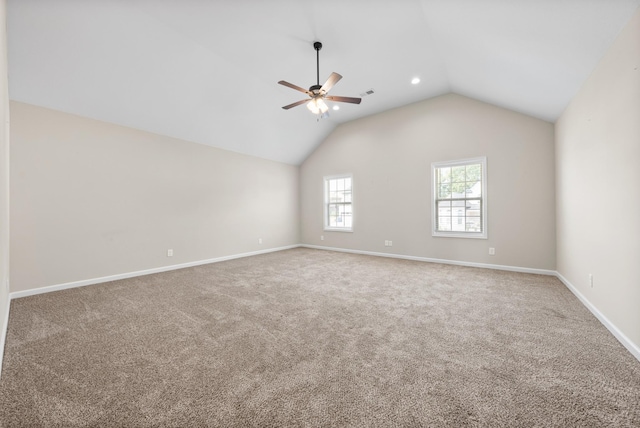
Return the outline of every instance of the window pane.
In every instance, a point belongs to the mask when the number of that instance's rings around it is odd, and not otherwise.
[[[476,200],[470,199],[466,201],[466,207],[469,209],[474,209],[479,210],[481,205],[480,202],[480,200]]]
[[[352,195],[350,191],[344,193],[344,202],[352,202],[352,198],[351,200]]]
[[[476,200],[469,200],[467,201],[466,202],[466,216],[479,217],[480,215],[480,207],[481,209],[480,201]]]
[[[332,191],[336,191],[337,189],[337,184],[336,180],[329,180],[329,190]]]
[[[466,222],[466,231],[471,232],[480,232],[482,231],[481,226],[481,218],[479,217],[467,217]]]
[[[438,220],[438,230],[441,231],[451,231],[451,217],[439,217]]]
[[[451,184],[452,193],[452,197],[455,198],[464,198],[465,196],[465,183],[463,182],[457,182]]]
[[[451,221],[452,231],[465,231],[466,229],[464,218],[465,217],[458,217],[454,216]]]
[[[451,181],[451,168],[445,167],[446,168],[441,168],[437,169],[437,175],[438,183],[450,183]]]
[[[351,178],[345,178],[344,181],[345,190],[351,190]]]
[[[466,181],[465,177],[465,173],[466,167],[464,166],[456,166],[451,168],[451,181],[452,183],[459,182],[464,182]]]
[[[466,183],[466,196],[469,197],[480,197],[481,195],[482,188],[481,181],[472,181]]]
[[[473,182],[482,180],[481,179],[481,164],[474,164],[470,165],[466,165],[466,179],[465,181]]]
[[[439,201],[438,204],[438,216],[450,216],[451,214],[451,202],[447,201]]]
[[[441,199],[447,199],[451,198],[451,185],[449,184],[441,184],[438,189],[438,198]]]

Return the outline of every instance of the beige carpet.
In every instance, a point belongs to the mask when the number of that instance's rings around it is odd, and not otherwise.
[[[398,260],[306,249],[286,251],[13,300],[0,389],[0,422],[4,427],[73,426],[111,427],[282,426],[386,427],[547,426],[613,427],[640,426],[640,365],[558,280],[552,277]]]

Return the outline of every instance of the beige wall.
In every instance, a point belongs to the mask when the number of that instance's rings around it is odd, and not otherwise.
[[[555,268],[554,126],[550,123],[453,94],[450,94],[341,125],[302,165],[300,171],[301,201],[301,237],[304,244],[477,263],[550,270]],[[435,238],[431,236],[430,181],[431,162],[469,158],[486,155],[488,167],[488,239]],[[323,176],[353,172],[354,188],[354,233],[323,231]],[[488,256],[488,247],[496,248],[496,256]],[[394,247],[384,247],[384,240],[392,240]]]
[[[0,0],[0,368],[2,362],[9,298],[9,180],[9,107],[7,65],[6,22],[6,0]]]
[[[638,347],[640,347],[640,70],[640,11],[639,9],[598,65],[556,124],[557,196],[557,233],[558,271],[598,310]],[[589,284],[589,273],[594,279],[593,289]]]
[[[11,102],[12,125],[11,178],[11,291],[18,291],[208,259],[298,244],[299,238],[298,167],[292,166],[165,137],[21,103]],[[169,248],[174,249],[174,257],[166,257]]]

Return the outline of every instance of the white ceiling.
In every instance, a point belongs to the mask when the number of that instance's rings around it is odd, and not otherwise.
[[[336,126],[347,121],[450,92],[454,92],[554,122],[639,5],[637,0],[216,0],[8,0],[9,88],[11,99],[295,165],[301,163]],[[306,88],[316,83],[316,58],[312,43],[319,39],[324,46],[320,53],[320,84],[335,70],[344,77],[331,91],[331,95],[356,96],[372,88],[376,93],[363,98],[361,105],[340,104],[341,109],[319,121],[302,105],[286,112],[280,107],[305,98],[304,94],[277,84],[281,79]],[[410,85],[412,77],[420,76],[421,84]]]

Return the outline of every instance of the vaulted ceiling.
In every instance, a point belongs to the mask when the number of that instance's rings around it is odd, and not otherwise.
[[[8,0],[9,90],[11,99],[290,164],[299,164],[341,123],[450,92],[460,94],[550,121],[555,121],[640,4],[638,0],[218,0]],[[302,105],[287,111],[280,108],[306,96],[276,83],[281,79],[306,88],[316,83],[316,53],[311,44],[318,39],[324,45],[320,53],[320,84],[334,71],[344,76],[330,94],[357,97],[373,88],[373,94],[363,97],[361,105],[343,104],[327,118],[319,120]],[[413,77],[422,79],[418,85],[410,84]]]

